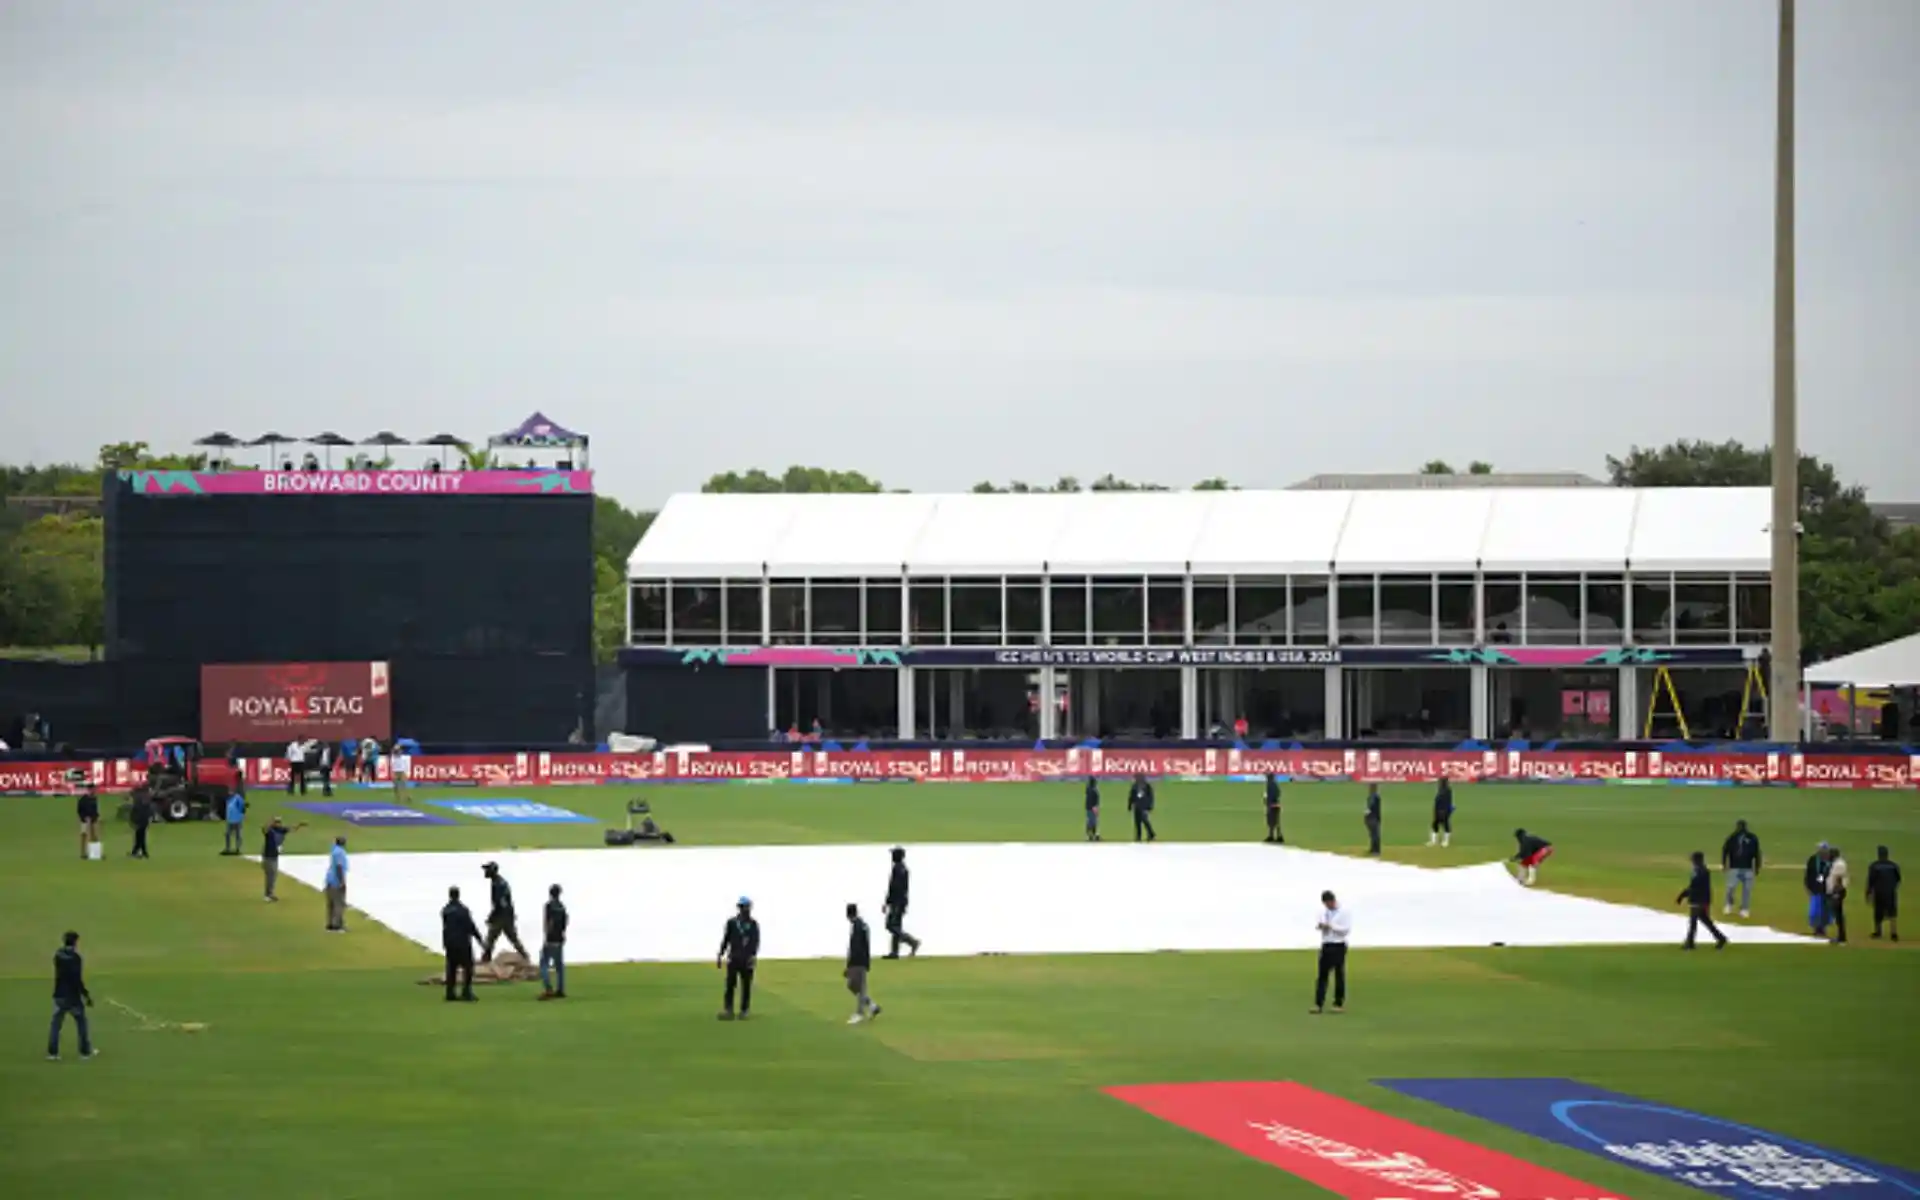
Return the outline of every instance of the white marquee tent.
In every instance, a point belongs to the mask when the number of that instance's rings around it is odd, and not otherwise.
[[[1906,637],[1809,667],[1803,675],[1809,684],[1834,684],[1876,688],[1920,686],[1920,632]]]
[[[1629,489],[1596,487],[1447,490],[1277,491],[1033,494],[684,494],[672,496],[628,560],[631,579],[1054,575],[1133,575],[1260,576],[1389,572],[1768,572],[1769,493],[1765,488]]]

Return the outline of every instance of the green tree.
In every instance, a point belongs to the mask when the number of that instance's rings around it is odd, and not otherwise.
[[[1453,467],[1444,460],[1430,460],[1421,467],[1420,474],[1425,475],[1451,475],[1456,473]]]
[[[886,490],[879,482],[856,471],[843,471],[795,465],[776,476],[759,467],[745,472],[730,471],[712,476],[701,488],[704,493],[794,494],[831,493],[878,493]]]
[[[0,573],[0,642],[20,646],[98,646],[102,639],[104,601],[103,578],[103,524],[97,515],[72,513],[42,517],[25,525],[0,552],[5,564]]]
[[[1494,469],[1492,465],[1479,459],[1469,463],[1468,474],[1477,476],[1490,475],[1494,473]]]
[[[1223,477],[1213,477],[1194,484],[1192,491],[1217,491],[1238,490],[1238,488]]]
[[[594,616],[593,623],[593,652],[596,663],[614,662],[626,638],[628,588],[623,563],[617,566],[605,558],[597,558],[595,565]]]

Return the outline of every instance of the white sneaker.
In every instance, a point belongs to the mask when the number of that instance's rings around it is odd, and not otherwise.
[[[1746,919],[1750,918],[1750,911],[1746,909],[1742,909],[1739,914],[1742,919]]]
[[[847,1024],[851,1026],[861,1024],[865,1019],[863,1015],[856,1013],[848,1018]]]
[[[1723,904],[1723,916],[1730,915],[1732,911],[1731,904]]]

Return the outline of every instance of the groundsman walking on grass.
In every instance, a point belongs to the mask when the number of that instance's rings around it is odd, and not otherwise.
[[[541,1000],[563,999],[566,995],[565,982],[564,947],[568,922],[568,913],[561,899],[561,885],[550,885],[550,898],[543,913],[543,940],[540,957],[539,969],[543,990]],[[548,977],[551,966],[552,978]]]
[[[725,969],[726,975],[723,1008],[718,1015],[721,1020],[734,1020],[736,992],[739,998],[738,1018],[747,1019],[750,1013],[753,982],[761,936],[759,924],[752,914],[752,900],[742,895],[738,902],[736,915],[726,923],[715,967]]]
[[[1877,850],[1877,859],[1868,867],[1866,889],[1872,907],[1874,926],[1872,938],[1881,938],[1884,925],[1893,942],[1899,942],[1897,927],[1898,892],[1901,881],[1901,873],[1898,864],[1891,860],[1889,848],[1881,845]]]
[[[80,1058],[91,1059],[97,1053],[91,1042],[86,1008],[92,1006],[93,1001],[84,981],[82,959],[77,948],[80,936],[77,932],[70,931],[64,934],[62,947],[54,954],[55,975],[53,996],[54,1008],[48,1042],[48,1058],[57,1061],[60,1057],[60,1038],[64,1022],[69,1015],[74,1019],[79,1039]]]
[[[1746,820],[1737,820],[1734,831],[1723,844],[1721,859],[1723,869],[1726,873],[1725,899],[1722,915],[1729,915],[1733,911],[1736,889],[1739,893],[1739,915],[1744,919],[1749,917],[1753,885],[1762,865],[1761,845],[1757,836],[1750,832]]]
[[[880,1017],[882,1009],[871,998],[868,991],[868,979],[871,966],[870,928],[858,912],[857,905],[849,903],[845,909],[850,925],[850,941],[844,973],[848,990],[854,995],[856,1002],[855,1011],[848,1021],[848,1025],[856,1025]]]

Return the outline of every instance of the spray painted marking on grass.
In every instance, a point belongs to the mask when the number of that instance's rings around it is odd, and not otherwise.
[[[1350,1200],[1383,1200],[1410,1195],[1487,1200],[1595,1200],[1609,1195],[1602,1189],[1503,1154],[1441,1134],[1292,1082],[1247,1082],[1135,1086],[1108,1089],[1108,1094],[1171,1123],[1231,1147]]]
[[[208,1027],[204,1022],[173,1022],[156,1019],[118,1000],[110,997],[105,1000],[109,1005],[125,1013],[139,1022],[136,1031],[171,1031],[196,1033],[205,1031]]]
[[[1381,1086],[1698,1189],[1753,1200],[1804,1192],[1892,1200],[1920,1196],[1920,1176],[1755,1128],[1564,1079],[1404,1079],[1375,1081]]]

